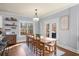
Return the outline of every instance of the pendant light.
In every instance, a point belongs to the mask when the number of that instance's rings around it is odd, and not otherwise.
[[[35,14],[33,20],[33,21],[38,22],[39,20],[38,14],[37,13],[37,9],[35,9]]]

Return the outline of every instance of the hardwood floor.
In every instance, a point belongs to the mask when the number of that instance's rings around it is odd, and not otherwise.
[[[35,56],[35,55],[31,47],[29,49],[26,43],[20,43],[15,45],[14,45],[10,47],[9,46],[8,56]],[[79,54],[77,54],[68,50],[65,49],[60,47],[57,47],[58,49],[64,51],[65,52],[63,56],[79,56]]]
[[[65,49],[61,47],[58,47],[59,49],[65,52],[64,56],[79,56],[79,54],[73,52]]]

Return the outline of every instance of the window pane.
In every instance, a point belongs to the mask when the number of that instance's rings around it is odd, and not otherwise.
[[[21,23],[21,35],[32,34],[33,34],[33,24],[31,23]]]
[[[30,23],[28,25],[28,34],[33,34],[33,25],[34,24]]]

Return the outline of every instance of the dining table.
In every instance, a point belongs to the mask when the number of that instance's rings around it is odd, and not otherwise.
[[[31,35],[27,35],[27,39],[28,45],[29,47],[29,41],[33,39],[35,39],[39,40],[40,38],[40,41],[44,43],[45,47],[46,45],[51,51],[51,47],[54,47],[54,55],[56,55],[56,51],[57,39],[56,38],[44,37],[45,36],[36,37]]]

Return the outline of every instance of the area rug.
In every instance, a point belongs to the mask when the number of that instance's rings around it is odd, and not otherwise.
[[[66,53],[65,52],[58,49],[57,50],[57,51],[56,55],[51,55],[54,56],[62,56]]]
[[[53,54],[55,53],[53,53],[50,55],[49,56],[62,56],[66,53],[65,52],[58,49],[57,48],[57,52],[56,55]],[[30,56],[37,56],[31,52],[33,51],[30,51],[32,55]]]
[[[50,55],[49,56],[62,56],[66,53],[65,52],[60,50],[57,48],[56,52],[57,50],[56,55],[53,54],[55,53],[53,53]],[[28,52],[30,52],[26,55],[29,56],[36,56],[36,54],[34,54],[32,50],[28,48]],[[39,56],[38,54],[37,56]]]

